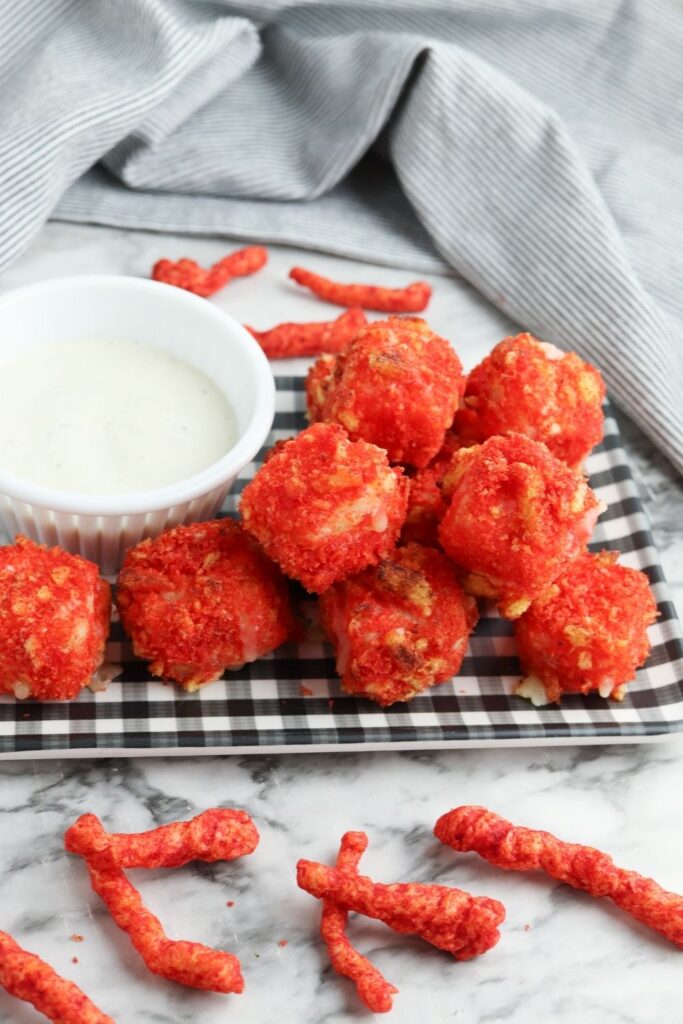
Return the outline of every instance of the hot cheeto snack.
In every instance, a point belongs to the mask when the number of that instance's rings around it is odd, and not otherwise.
[[[538,597],[515,624],[518,653],[526,676],[515,692],[538,706],[559,700],[563,692],[587,693],[596,690],[602,697],[623,698],[626,684],[634,678],[636,670],[645,660],[650,649],[647,628],[657,617],[657,608],[646,574],[617,563],[617,552],[604,551],[594,555],[585,550],[566,571]]]
[[[351,308],[340,315],[336,320],[328,322],[296,323],[283,323],[265,331],[258,331],[249,326],[245,325],[247,329],[258,342],[269,359],[315,356],[325,353],[337,353],[343,350],[368,321],[360,308]]]
[[[34,1006],[37,1011],[56,1024],[113,1024],[112,1018],[98,1009],[76,984],[60,976],[38,956],[20,947],[10,935],[0,930],[0,984],[9,994]]]
[[[185,258],[175,261],[164,259],[157,261],[152,270],[152,279],[178,287],[203,297],[209,297],[221,289],[234,278],[251,275],[261,269],[267,261],[267,250],[260,246],[250,246],[230,254],[207,269],[203,268],[194,260]]]
[[[391,461],[418,467],[425,467],[443,446],[446,429],[451,425],[465,382],[460,361],[449,343],[431,330],[423,319],[391,317],[387,320],[373,322],[360,331],[336,361],[332,378],[326,386],[319,418],[326,422],[336,422],[343,426],[353,440],[363,439],[385,449]]]
[[[86,857],[93,857],[100,853],[106,856],[108,862],[122,868],[176,868],[194,860],[209,862],[230,860],[253,853],[260,838],[253,821],[245,811],[229,809],[209,809],[187,822],[174,822],[143,833],[129,834],[107,833],[98,818],[92,814],[83,814],[67,831],[65,841],[67,851]]]
[[[526,333],[504,339],[469,374],[462,407],[455,417],[455,428],[461,437],[470,441],[481,442],[494,435],[518,432],[545,443],[555,456],[571,466],[578,467],[590,451],[602,439],[604,418],[602,410],[605,390],[600,373],[573,353],[566,353]]]
[[[47,548],[19,535],[14,544],[0,546],[0,693],[10,693],[19,698],[31,697],[36,700],[66,700],[74,698],[83,688],[93,682],[103,661],[110,620],[111,602],[110,587],[100,576],[97,566],[81,557],[70,554],[57,547]]]
[[[233,954],[211,949],[199,943],[172,940],[167,937],[158,919],[144,905],[139,893],[126,876],[121,865],[127,862],[125,848],[128,837],[115,836],[112,843],[98,819],[93,815],[87,815],[77,821],[65,834],[65,849],[83,856],[86,862],[93,890],[102,898],[116,924],[125,932],[151,972],[189,987],[225,993],[240,993],[244,987],[239,960]],[[133,842],[128,866],[175,866],[190,860],[193,852],[176,840],[196,841],[201,855],[204,851],[214,860],[215,826],[221,822],[214,815],[197,825],[197,818],[186,827],[148,833],[137,847]],[[245,852],[254,848],[254,836],[250,833],[244,846]],[[207,822],[214,836],[207,841],[205,830]],[[234,857],[234,835],[227,848]],[[141,856],[146,852],[148,856],[146,862],[141,864]],[[241,821],[242,830],[249,822]]]
[[[320,423],[313,425],[283,445],[270,457],[243,491],[240,504],[244,525],[288,576],[299,580],[309,591],[321,593],[334,582],[377,562],[393,548],[405,517],[408,485],[401,469],[391,469],[385,451],[363,441],[351,442],[341,426]]]
[[[326,945],[332,966],[336,972],[349,978],[355,983],[359,996],[365,1005],[374,1013],[388,1012],[392,1007],[392,997],[399,991],[384,979],[378,969],[352,946],[346,934],[348,911],[331,899],[327,898],[322,901],[321,934]],[[336,862],[336,869],[347,874],[357,874],[359,861],[368,844],[367,834],[360,832],[346,832],[342,838]]]
[[[300,267],[294,267],[288,276],[297,283],[307,288],[323,300],[339,306],[354,307],[382,312],[399,313],[420,312],[425,309],[431,297],[431,287],[425,282],[419,281],[402,288],[390,288],[359,284],[345,284],[339,283]]]
[[[179,526],[142,542],[127,552],[118,581],[117,602],[124,627],[131,637],[136,655],[149,661],[151,674],[178,681],[189,692],[220,677],[224,670],[239,667],[275,649],[289,638],[295,629],[286,584],[277,568],[239,525],[228,518],[216,521]]]
[[[585,547],[602,508],[583,477],[553,456],[545,445],[519,434],[490,438],[481,445],[457,451],[443,482],[443,491],[450,503],[438,531],[443,550],[461,568],[464,588],[474,596],[495,598],[502,616],[518,618],[536,597],[566,569]]]
[[[399,934],[416,935],[459,960],[467,960],[485,952],[497,943],[500,937],[498,927],[505,917],[504,907],[496,900],[485,897],[475,897],[459,889],[441,886],[406,883],[387,885],[372,882],[370,878],[301,859],[297,866],[298,886],[319,899],[330,899],[345,908],[382,921]]]
[[[656,882],[637,873],[617,867],[609,856],[591,847],[565,842],[546,832],[517,826],[498,815],[480,806],[461,806],[445,814],[437,821],[434,832],[440,841],[458,851],[473,851],[500,868],[522,871],[537,869],[566,884],[585,891],[598,898],[608,898],[640,922],[657,931],[683,949],[683,896],[662,889]]]

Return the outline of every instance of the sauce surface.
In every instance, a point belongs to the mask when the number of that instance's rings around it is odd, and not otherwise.
[[[238,439],[234,415],[226,397],[206,375],[189,364],[151,346],[135,342],[94,340],[65,341],[38,347],[0,363],[0,467],[23,479],[62,490],[96,494],[119,494],[152,489],[181,481],[204,469],[225,455]]]

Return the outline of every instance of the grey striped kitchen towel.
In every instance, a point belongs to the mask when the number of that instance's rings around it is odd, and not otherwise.
[[[22,252],[47,217],[287,242],[428,272],[452,267],[526,328],[553,342],[576,349],[603,369],[613,396],[681,470],[683,464],[683,7],[672,0],[343,0],[15,0],[0,4],[0,271]]]

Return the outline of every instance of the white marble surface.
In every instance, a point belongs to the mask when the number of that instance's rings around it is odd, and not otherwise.
[[[0,763],[0,926],[74,980],[120,1024],[215,1023],[230,1018],[256,1024],[314,1024],[369,1020],[350,983],[331,974],[317,932],[320,907],[294,885],[294,867],[300,856],[332,862],[343,830],[364,828],[371,838],[364,869],[378,880],[438,880],[502,899],[508,914],[499,946],[478,960],[462,965],[418,941],[397,936],[380,925],[355,919],[351,933],[400,991],[390,1021],[483,1024],[672,1024],[680,1019],[681,953],[613,908],[537,876],[507,875],[472,857],[457,855],[435,843],[430,832],[439,813],[462,802],[483,803],[517,821],[606,849],[623,865],[653,875],[665,886],[683,893],[683,742],[677,739],[658,746],[464,751],[412,754],[361,754]],[[86,809],[98,813],[113,830],[136,830],[193,814],[211,805],[244,807],[253,815],[262,837],[255,855],[228,865],[194,865],[175,872],[133,873],[172,937],[193,938],[240,954],[247,987],[243,996],[224,997],[188,991],[150,976],[88,887],[82,863],[62,852],[63,829]],[[208,263],[229,248],[224,241],[188,239],[51,224],[33,247],[0,281],[0,290],[61,274],[119,272],[145,275],[157,257],[191,255]],[[680,488],[668,467],[636,430],[625,424],[629,447],[680,614],[683,604],[683,538]],[[286,283],[286,271],[298,254],[274,249],[266,278],[234,282],[216,302],[259,327],[284,319],[327,317],[329,309]],[[429,317],[435,328],[452,338],[468,366],[507,331],[506,321],[460,281],[440,278]],[[0,992],[0,1023],[31,1024],[38,1014]],[[346,275],[375,277],[372,268],[317,256],[314,265]],[[391,270],[391,281],[407,281],[411,275]]]

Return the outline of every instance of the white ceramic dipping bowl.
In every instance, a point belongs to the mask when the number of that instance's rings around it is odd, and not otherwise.
[[[0,365],[29,349],[62,341],[85,339],[135,341],[148,344],[183,360],[204,372],[225,393],[236,419],[238,441],[220,460],[190,478],[153,490],[102,496],[55,490],[9,474],[0,467],[0,520],[11,538],[19,532],[48,545],[58,545],[98,563],[105,575],[117,571],[127,548],[174,525],[208,519],[216,514],[239,472],[254,458],[266,439],[274,418],[275,388],[269,364],[258,344],[239,323],[204,299],[174,287],[149,280],[122,276],[80,276],[45,281],[0,296]]]

